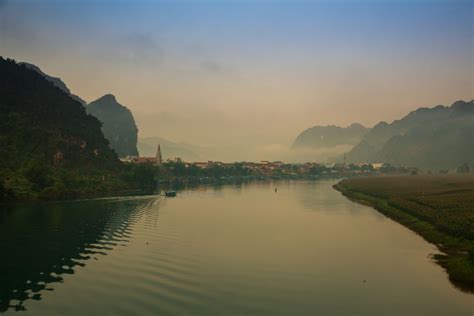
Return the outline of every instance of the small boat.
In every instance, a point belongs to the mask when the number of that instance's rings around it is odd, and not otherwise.
[[[168,197],[175,197],[176,195],[176,191],[165,191],[165,196]]]

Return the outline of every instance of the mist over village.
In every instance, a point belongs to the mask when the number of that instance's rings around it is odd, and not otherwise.
[[[115,0],[0,0],[0,253],[0,315],[329,315],[388,315],[473,315],[474,306],[474,1],[470,0],[229,0]]]

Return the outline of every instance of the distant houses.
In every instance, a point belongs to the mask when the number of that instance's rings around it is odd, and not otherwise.
[[[172,166],[175,164],[181,164],[186,168],[209,169],[214,168],[227,169],[234,168],[245,169],[251,174],[265,176],[316,176],[347,175],[381,173],[408,173],[413,169],[381,163],[362,163],[345,165],[347,163],[325,163],[327,164],[313,162],[297,163],[285,163],[281,161],[271,161],[265,160],[258,162],[231,162],[211,161],[185,162],[179,157],[168,158],[166,161],[163,161],[160,144],[158,143],[156,157],[148,157],[130,156],[121,159],[122,162],[136,164],[146,164],[158,166],[164,164]]]

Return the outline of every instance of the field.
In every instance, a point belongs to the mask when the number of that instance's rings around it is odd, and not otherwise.
[[[446,255],[437,255],[433,258],[445,268],[449,275],[450,279],[457,287],[470,292],[474,291],[474,175],[435,175],[362,177],[343,180],[334,187],[355,201],[371,205],[382,213],[416,232],[428,241],[435,244]]]

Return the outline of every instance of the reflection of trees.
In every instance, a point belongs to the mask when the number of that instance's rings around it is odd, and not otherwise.
[[[25,310],[24,301],[28,299],[41,300],[41,291],[50,289],[47,284],[54,282],[62,282],[61,274],[74,274],[74,266],[84,266],[87,260],[105,254],[116,245],[124,245],[128,240],[131,233],[131,225],[138,220],[141,215],[142,206],[146,204],[148,200],[140,199],[129,199],[127,200],[102,200],[47,204],[31,206],[11,207],[2,207],[0,214],[0,249],[1,253],[0,268],[0,313],[9,309],[20,310]]]
[[[211,190],[215,192],[220,191],[226,187],[232,187],[236,189],[242,190],[245,185],[253,183],[268,182],[267,180],[264,181],[260,180],[260,181],[253,179],[208,179],[203,180],[203,182],[196,181],[186,182],[174,182],[163,184],[158,185],[157,190],[159,192],[170,190],[182,191],[186,190],[209,191]]]

